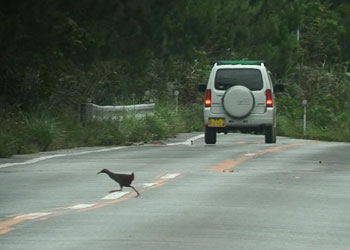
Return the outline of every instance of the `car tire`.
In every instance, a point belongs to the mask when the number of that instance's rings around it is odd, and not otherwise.
[[[274,126],[270,126],[265,129],[265,142],[266,144],[271,143],[276,143],[276,128]]]
[[[206,126],[205,129],[205,143],[208,144],[215,144],[217,139],[217,133],[216,128]]]

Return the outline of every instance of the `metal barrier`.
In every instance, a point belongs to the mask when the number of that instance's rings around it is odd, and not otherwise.
[[[130,113],[134,114],[137,119],[140,119],[144,117],[149,114],[154,114],[155,103],[147,104],[143,104],[123,106],[101,106],[91,103],[87,103],[85,104],[81,104],[81,111],[80,116],[81,122],[85,124],[90,122],[94,120],[104,120],[108,119],[117,120],[121,121],[125,115],[130,114]]]

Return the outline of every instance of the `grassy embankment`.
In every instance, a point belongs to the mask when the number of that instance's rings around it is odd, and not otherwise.
[[[0,157],[8,157],[14,154],[21,154],[75,147],[88,146],[124,145],[129,143],[142,141],[147,142],[160,140],[171,137],[181,132],[202,131],[203,127],[202,105],[198,104],[179,108],[178,114],[175,113],[175,109],[173,105],[165,104],[157,105],[155,115],[149,116],[142,120],[137,120],[131,115],[122,122],[110,121],[96,121],[84,126],[79,122],[79,116],[75,113],[63,113],[54,115],[49,112],[38,112],[33,114],[3,113],[1,115],[4,119],[1,120],[0,129]],[[345,115],[336,116],[326,112],[318,112],[319,116],[318,120],[308,120],[306,134],[303,133],[302,106],[292,112],[281,114],[288,107],[292,107],[291,103],[286,106],[286,98],[282,97],[279,104],[280,110],[278,117],[278,135],[286,136],[296,138],[304,138],[317,140],[340,141],[350,141],[349,115]],[[310,119],[315,119],[314,111],[310,110]],[[324,120],[324,124],[320,120]]]
[[[177,115],[173,104],[161,104],[156,106],[156,113],[152,116],[148,116],[141,120],[137,120],[132,114],[121,122],[109,120],[103,121],[95,121],[84,126],[81,124],[79,116],[76,112],[54,114],[48,111],[38,112],[26,114],[15,112],[2,112],[0,124],[0,157],[8,157],[14,154],[21,154],[75,147],[88,146],[124,145],[130,143],[143,141],[147,142],[160,140],[171,137],[181,132],[188,132],[202,129],[202,116],[201,105],[189,105],[185,107],[180,107]]]

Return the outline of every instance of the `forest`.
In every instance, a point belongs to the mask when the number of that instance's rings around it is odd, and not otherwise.
[[[197,91],[197,86],[206,82],[211,66],[217,61],[223,59],[263,59],[273,74],[275,83],[286,85],[286,91],[278,96],[278,134],[295,137],[343,141],[350,141],[350,5],[348,0],[180,0],[172,1],[150,0],[78,0],[74,1],[62,0],[12,0],[0,5],[0,156],[87,145],[109,145],[141,140],[158,140],[182,131],[201,130],[202,95]],[[145,91],[149,91],[159,107],[155,117],[146,119],[141,125],[129,120],[129,125],[107,122],[85,126],[78,122],[79,105],[89,99],[100,105],[116,105],[143,101]],[[305,98],[308,102],[309,133],[303,135],[301,128],[303,109],[301,103]],[[179,114],[173,114],[173,97],[175,89],[180,92],[179,98],[181,107]],[[126,128],[136,129],[130,132]]]

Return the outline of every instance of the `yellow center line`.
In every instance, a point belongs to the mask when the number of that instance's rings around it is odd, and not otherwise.
[[[293,143],[295,144],[291,144],[273,147],[258,151],[258,152],[243,156],[233,159],[226,159],[209,168],[208,171],[224,172],[229,170],[242,163],[250,159],[258,157],[264,155],[268,153],[278,152],[284,150],[296,147],[305,145],[305,143]]]
[[[66,214],[70,212],[78,212],[89,211],[113,205],[120,202],[128,200],[135,197],[136,193],[131,192],[119,198],[111,200],[104,200],[94,203],[90,206],[79,208],[71,209],[76,206],[60,207],[52,210],[48,212],[32,213],[24,214],[16,214],[8,217],[9,219],[0,222],[0,236],[8,233],[13,230],[15,225],[22,223],[26,221],[31,220],[41,219],[41,220],[56,216],[60,216]],[[164,174],[162,175],[158,175],[154,178],[157,180],[151,182],[155,184],[153,185],[142,189],[145,190],[157,188],[165,184],[175,177],[181,176],[181,174],[175,176],[171,178],[161,178]]]

